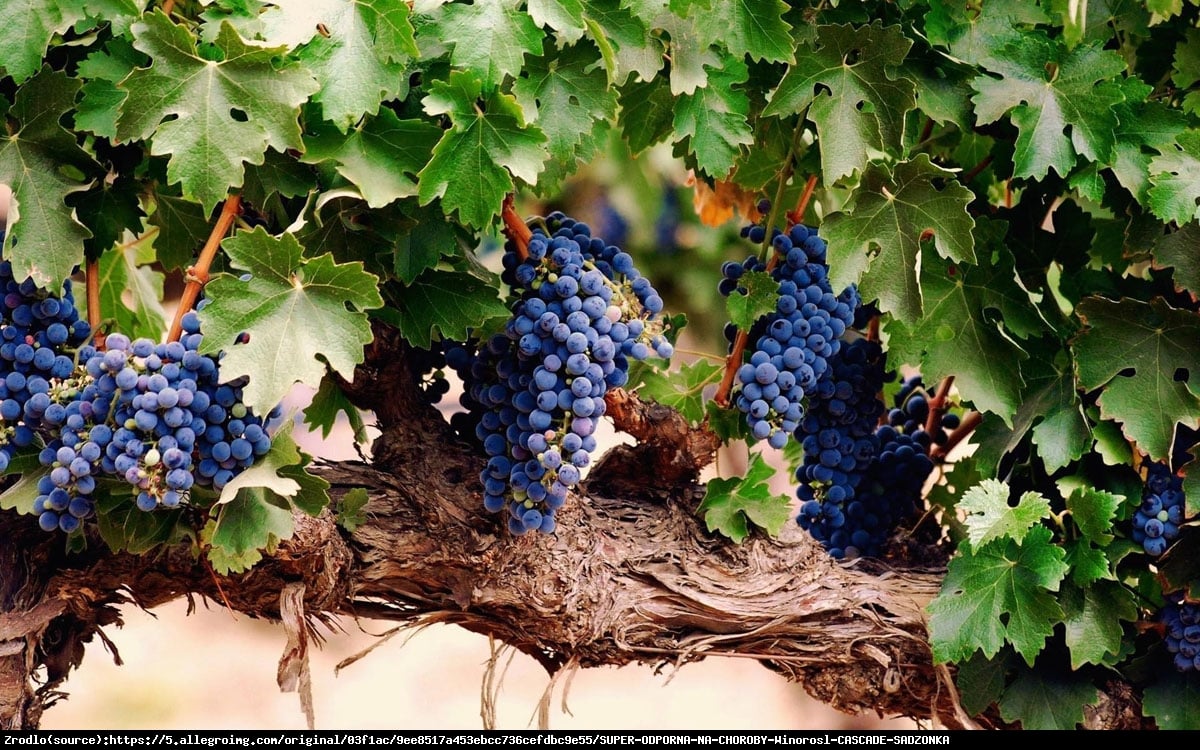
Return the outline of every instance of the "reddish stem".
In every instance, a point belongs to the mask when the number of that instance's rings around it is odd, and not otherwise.
[[[952,431],[944,445],[934,447],[931,453],[931,458],[944,458],[960,443],[965,439],[978,427],[982,420],[981,412],[972,411],[965,416],[959,426]]]
[[[954,381],[954,376],[950,375],[943,379],[939,385],[935,395],[928,401],[929,409],[925,429],[926,434],[932,435],[939,426],[942,415],[946,412],[947,398]]]
[[[209,278],[209,270],[219,248],[221,242],[232,226],[240,211],[240,195],[231,193],[224,203],[220,214],[195,264],[187,269],[186,274],[187,281],[168,334],[168,341],[178,341],[182,332],[182,319],[194,306],[203,287]]]
[[[789,223],[789,227],[803,223],[803,218],[815,189],[817,182],[817,175],[812,175],[807,179],[806,184],[795,210],[787,214],[787,219]]]
[[[965,184],[970,182],[992,163],[993,157],[989,154],[960,178],[960,182]]]
[[[169,16],[173,11],[175,3],[175,0],[164,0],[162,7],[162,10],[165,15]]]
[[[101,315],[99,289],[100,274],[97,259],[88,259],[85,266],[85,279],[86,299],[88,323],[93,333],[94,343],[98,350],[103,351],[105,336],[100,333]]]
[[[519,259],[523,261],[528,258],[528,245],[533,233],[526,224],[515,211],[513,195],[509,194],[505,199],[503,203],[501,215],[504,225],[504,234],[514,243]]]

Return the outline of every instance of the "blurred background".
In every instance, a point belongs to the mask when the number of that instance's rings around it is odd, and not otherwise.
[[[287,639],[282,627],[225,610],[219,603],[197,600],[193,614],[182,600],[149,612],[130,607],[124,610],[125,627],[105,632],[120,654],[121,666],[99,641],[90,644],[83,665],[65,684],[67,697],[44,716],[43,729],[303,729],[307,725],[296,694],[281,694],[274,678]],[[618,140],[608,145],[607,153],[562,186],[558,196],[548,200],[524,199],[518,209],[526,216],[560,209],[593,226],[593,233],[629,250],[663,297],[669,313],[686,313],[689,321],[675,365],[691,361],[687,349],[724,357],[724,305],[716,290],[722,260],[744,258],[754,251],[737,233],[757,197],[699,192],[669,150],[652,150],[632,159]],[[871,715],[849,716],[827,707],[751,659],[713,658],[677,669],[646,666],[585,670],[557,683],[550,701],[549,726],[553,729],[786,729],[917,728],[914,722]],[[343,619],[310,654],[317,729],[483,729],[482,708],[493,645],[484,637],[446,624],[398,634],[355,663],[336,672],[338,663],[378,643],[391,623]],[[493,686],[495,726],[502,729],[537,728],[536,712],[551,679],[529,656],[501,653]],[[305,451],[330,460],[357,457],[350,429],[344,424],[326,438],[308,431],[297,417],[294,435]],[[746,459],[747,447],[738,444],[720,459],[724,474],[736,474]],[[499,236],[485,238],[481,252],[484,262],[499,267]],[[285,408],[302,410],[312,392],[298,385]],[[791,494],[787,473],[781,471],[775,491]],[[457,400],[454,392],[442,402],[451,409]],[[606,441],[620,440],[608,427]]]

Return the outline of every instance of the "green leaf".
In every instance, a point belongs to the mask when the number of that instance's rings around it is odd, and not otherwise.
[[[1071,343],[1080,386],[1089,391],[1103,388],[1099,401],[1102,416],[1122,423],[1123,432],[1155,461],[1168,457],[1177,423],[1195,429],[1200,423],[1200,383],[1177,378],[1177,373],[1192,373],[1192,381],[1200,381],[1195,375],[1200,372],[1200,316],[1192,312],[1173,308],[1159,298],[1147,303],[1131,299],[1113,302],[1100,298],[1087,298],[1077,306],[1077,312],[1087,326]]]
[[[5,30],[6,43],[0,46],[0,70],[14,79],[16,84],[22,84],[36,73],[41,66],[45,52],[54,36],[65,33],[76,23],[85,17],[83,4],[77,0],[5,0],[0,6],[0,27]]]
[[[416,347],[429,349],[435,335],[459,341],[467,340],[471,329],[483,327],[491,321],[508,317],[509,313],[493,287],[472,275],[460,272],[429,270],[419,276],[413,284],[403,287],[393,313],[402,335]]]
[[[633,83],[623,89],[619,96],[623,134],[632,154],[637,155],[651,146],[664,140],[672,133],[674,99],[665,80],[658,78],[646,83]]]
[[[1027,32],[1025,27],[1048,22],[1049,19],[1038,5],[1022,0],[990,0],[977,6],[970,6],[957,0],[931,0],[925,20],[925,31],[930,43],[947,48],[952,56],[971,65],[994,69],[1003,64],[1006,47]]]
[[[703,14],[711,38],[719,39],[732,54],[739,58],[748,55],[751,59],[785,63],[793,59],[792,27],[783,17],[789,10],[788,5],[780,0],[728,0],[712,3],[712,12]]]
[[[382,100],[406,97],[409,73],[405,64],[419,54],[410,20],[408,4],[384,0],[271,0],[276,7],[260,15],[265,40],[272,45],[303,46],[294,54],[316,77],[321,84],[312,99],[321,104],[323,116],[343,132],[363,116],[379,113]]]
[[[1099,701],[1099,693],[1088,677],[1074,674],[1056,674],[1047,670],[1022,670],[1018,677],[1007,689],[999,702],[1001,716],[1008,722],[1020,722],[1024,730],[1072,730],[1085,719],[1084,707],[1095,704]]]
[[[1177,43],[1175,51],[1175,56],[1172,68],[1172,81],[1180,89],[1187,89],[1193,87],[1200,82],[1200,29],[1193,28],[1186,30],[1184,41]],[[1185,95],[1183,102],[1183,109],[1191,115],[1200,115],[1200,91],[1194,90]]]
[[[978,93],[973,97],[978,124],[995,122],[1008,111],[1018,131],[1014,157],[1014,176],[1043,179],[1051,168],[1064,177],[1071,171],[1078,155],[1092,161],[1106,161],[1112,152],[1117,121],[1113,108],[1124,99],[1120,86],[1111,79],[1125,72],[1126,64],[1119,54],[1096,45],[1081,46],[1070,50],[1040,34],[1028,33],[1007,47],[1004,58],[993,63],[993,69],[1002,76],[998,79],[980,75],[973,84]]]
[[[705,13],[693,12],[686,19],[672,14],[665,14],[658,23],[669,36],[670,82],[671,93],[675,96],[694,94],[698,89],[709,85],[709,74],[706,68],[724,68],[731,62],[742,62],[743,55],[732,56],[720,54],[713,46],[721,37],[708,37],[702,27]]]
[[[557,36],[566,44],[573,44],[581,38],[587,29],[583,19],[583,0],[527,0],[527,11],[535,23],[544,29],[548,27],[557,31]]]
[[[435,208],[409,208],[401,230],[393,234],[386,231],[386,236],[391,237],[395,243],[393,271],[397,278],[405,284],[410,284],[426,269],[435,267],[443,256],[452,257],[460,252],[459,240],[455,226],[441,219],[440,211],[434,219]]]
[[[724,367],[704,360],[699,360],[683,366],[677,371],[672,373],[648,372],[643,375],[643,384],[638,390],[639,396],[652,400],[660,404],[673,408],[692,424],[696,424],[704,420],[706,399],[704,392],[707,387],[719,383]]]
[[[519,104],[546,136],[550,161],[572,167],[578,159],[586,157],[596,145],[592,134],[598,122],[612,118],[616,114],[617,92],[610,88],[605,73],[596,66],[597,54],[590,44],[575,45],[529,62],[522,77],[514,83],[513,92]]]
[[[1063,542],[1066,553],[1065,561],[1070,568],[1070,579],[1076,586],[1087,587],[1100,580],[1115,578],[1111,564],[1104,550],[1094,546],[1090,539],[1082,538]]]
[[[542,34],[533,18],[518,8],[520,4],[517,0],[476,0],[472,5],[450,4],[442,6],[441,13],[430,25],[430,32],[453,47],[450,59],[453,66],[474,73],[489,89],[502,84],[507,75],[517,76],[522,69],[525,55],[536,56],[541,52]]]
[[[1187,128],[1187,118],[1177,109],[1164,102],[1146,100],[1154,92],[1152,87],[1135,78],[1129,78],[1121,82],[1126,100],[1114,109],[1119,122],[1113,154],[1111,158],[1111,170],[1121,184],[1132,193],[1140,203],[1147,204],[1152,162],[1155,155],[1175,151],[1177,138]]]
[[[158,508],[150,512],[140,510],[126,486],[96,493],[96,513],[97,529],[101,537],[110,549],[115,552],[125,551],[133,555],[143,555],[162,545],[169,544],[183,538],[190,533],[184,508]]]
[[[147,221],[159,230],[154,242],[158,261],[168,270],[182,269],[192,264],[211,230],[209,216],[198,203],[186,199],[159,194],[154,197],[154,208]]]
[[[302,148],[299,118],[300,107],[317,89],[317,82],[298,64],[279,61],[282,49],[247,45],[228,24],[224,25],[215,43],[223,56],[222,62],[207,61],[197,50],[195,38],[186,27],[175,25],[159,10],[133,25],[136,48],[152,58],[152,66],[135,70],[119,86],[130,93],[122,105],[116,131],[121,140],[151,140],[151,154],[168,156],[168,180],[181,183],[185,197],[196,199],[208,212],[232,190],[242,186],[245,163],[261,164],[268,146],[280,151]]]
[[[1066,499],[1066,505],[1073,521],[1085,538],[1104,545],[1113,540],[1112,525],[1118,509],[1125,500],[1124,496],[1107,492],[1089,487],[1078,487]]]
[[[1060,597],[1065,613],[1065,641],[1070,651],[1072,669],[1078,670],[1086,664],[1107,664],[1121,653],[1124,633],[1121,622],[1135,622],[1138,618],[1138,608],[1131,590],[1119,582],[1100,580],[1080,590],[1073,586],[1064,586]]]
[[[295,466],[301,464],[301,454],[290,434],[292,422],[286,421],[283,429],[271,436],[271,447],[268,453],[256,459],[254,463],[240,472],[224,486],[216,503],[225,504],[233,501],[240,491],[251,488],[263,488],[280,498],[292,498],[301,490],[300,484],[292,478],[281,475],[281,470],[289,466]]]
[[[999,699],[1004,691],[1012,653],[1007,651],[997,658],[986,658],[976,653],[957,665],[955,682],[960,691],[963,707],[972,716],[980,714]]]
[[[294,529],[293,515],[286,501],[281,500],[264,488],[242,489],[232,501],[215,507],[216,517],[205,526],[201,533],[201,542],[208,546],[207,555],[215,571],[222,575],[242,572],[249,569],[262,558],[263,551],[271,552],[280,541],[291,537]]]
[[[978,550],[960,545],[958,553],[950,562],[939,594],[928,606],[931,643],[935,659],[939,663],[960,661],[978,650],[988,657],[996,655],[1005,643],[1009,641],[1030,666],[1064,613],[1053,596],[1068,571],[1062,548],[1052,543],[1050,529],[1038,525],[1028,532],[1021,544],[1009,539],[999,540]]]
[[[203,353],[225,351],[220,370],[224,382],[246,375],[250,378],[243,392],[245,404],[263,415],[277,405],[296,381],[317,387],[328,367],[350,380],[356,365],[364,359],[363,347],[373,339],[365,311],[383,305],[374,276],[364,271],[360,262],[338,264],[327,254],[305,260],[302,248],[291,233],[272,238],[262,227],[249,232],[240,232],[222,244],[233,267],[252,274],[248,282],[228,273],[215,276],[205,288],[209,303],[200,313],[204,330]],[[249,343],[233,345],[241,332],[249,333]]]
[[[997,539],[1008,538],[1020,544],[1032,528],[1051,515],[1049,502],[1041,495],[1035,492],[1026,492],[1021,495],[1016,506],[1009,506],[1010,487],[1004,483],[993,479],[988,479],[967,491],[958,505],[959,509],[967,514],[965,520],[971,545],[978,549]]]
[[[1172,221],[1181,225],[1200,218],[1200,129],[1192,129],[1182,133],[1178,136],[1176,145],[1165,150],[1163,154],[1153,159],[1149,168],[1151,186],[1148,191],[1149,205],[1154,214],[1165,221]]]
[[[705,405],[708,426],[723,442],[728,443],[735,440],[748,440],[752,437],[744,414],[732,406],[727,408],[719,406],[714,400],[708,400]]]
[[[346,492],[342,497],[337,515],[337,523],[348,532],[353,533],[358,527],[367,522],[366,508],[369,501],[369,495],[363,487],[355,487]]]
[[[95,51],[78,65],[77,76],[86,80],[81,89],[82,97],[77,107],[75,122],[76,127],[111,139],[116,139],[116,124],[120,106],[128,93],[118,88],[117,84],[137,67],[144,59],[123,36],[109,41],[102,50]]]
[[[322,437],[327,439],[339,420],[339,415],[344,413],[351,428],[356,443],[362,445],[369,441],[362,415],[339,387],[331,376],[327,375],[322,380],[316,393],[304,411],[305,424],[314,430],[320,430]]]
[[[745,92],[734,87],[745,83],[748,77],[748,67],[739,59],[727,59],[721,68],[709,68],[709,84],[677,99],[674,118],[674,127],[678,141],[682,137],[689,139],[689,149],[696,154],[696,163],[702,171],[715,178],[725,177],[732,168],[743,146],[753,145],[754,140],[747,118],[749,111],[749,99]]]
[[[771,536],[777,536],[791,517],[791,501],[789,496],[772,494],[769,485],[775,471],[758,452],[752,458],[746,476],[741,478],[714,478],[708,482],[704,499],[697,510],[703,513],[708,530],[723,534],[739,545],[750,534],[750,523],[761,528]]]
[[[585,0],[585,12],[584,17],[588,35],[600,49],[604,66],[610,82],[617,85],[624,84],[632,73],[636,73],[642,81],[652,80],[663,65],[664,44],[650,29],[619,0]]]
[[[132,339],[142,337],[157,341],[167,327],[167,315],[162,305],[164,275],[151,267],[142,256],[141,243],[132,243],[115,247],[101,256],[99,262],[100,319],[109,318],[114,320],[113,330],[126,334]],[[82,311],[86,311],[86,298],[77,300]]]
[[[454,126],[445,132],[433,151],[433,158],[419,174],[419,197],[422,205],[440,197],[447,214],[457,211],[462,222],[482,228],[499,212],[503,199],[514,187],[512,175],[533,184],[546,157],[546,136],[536,127],[526,125],[521,107],[513,97],[495,91],[485,94],[480,80],[464,73],[452,72],[448,81],[435,83],[424,101],[425,111],[431,115],[448,115]],[[476,103],[484,98],[482,110]]]
[[[332,126],[320,125],[310,128],[310,134],[305,139],[305,153],[302,159],[305,163],[318,164],[324,161],[333,161],[339,174],[355,185],[370,207],[380,208],[400,198],[417,195],[417,174],[428,162],[434,146],[441,136],[441,131],[430,123],[414,119],[400,120],[391,109],[383,108],[376,117],[368,117],[344,134]]]
[[[17,479],[0,494],[0,510],[14,510],[22,514],[32,514],[35,499],[42,494],[37,487],[39,480],[49,473],[50,469],[38,466],[35,470],[24,472]],[[14,472],[10,466],[5,476],[10,477]]]
[[[1164,669],[1158,675],[1158,680],[1143,691],[1143,711],[1146,716],[1154,719],[1158,728],[1164,730],[1200,730],[1200,680],[1195,673],[1182,674],[1173,669]]]
[[[907,363],[919,368],[930,383],[953,374],[957,390],[979,410],[996,413],[1009,425],[1021,402],[1023,385],[1021,372],[1016,363],[1028,358],[1026,351],[994,317],[993,310],[1010,302],[1015,309],[1022,299],[1032,309],[1026,293],[1018,286],[1010,262],[1006,258],[990,268],[948,264],[926,249],[921,266],[921,284],[925,294],[924,315],[912,324],[893,319],[887,325],[889,355],[893,361]],[[864,286],[863,297],[868,300],[875,292]]]
[[[1200,247],[1200,222],[1192,221],[1182,226],[1176,231],[1162,237],[1153,248],[1154,259],[1157,266],[1173,268],[1172,277],[1176,287],[1189,291],[1194,296],[1200,296],[1200,253],[1195,252],[1196,247]]]
[[[739,289],[725,300],[729,318],[739,329],[749,331],[760,317],[775,312],[779,296],[779,282],[768,273],[755,271],[743,275],[738,281]],[[747,290],[743,294],[742,289]]]
[[[881,311],[892,313],[905,322],[915,322],[922,314],[922,294],[917,275],[922,233],[931,231],[938,254],[958,262],[975,263],[973,232],[974,221],[966,210],[973,193],[952,179],[953,175],[932,163],[927,154],[919,154],[913,160],[896,164],[894,170],[877,162],[869,165],[846,207],[827,216],[821,230],[828,243],[829,266],[835,271],[832,281],[836,290],[850,283],[859,283],[864,299],[879,299]]]
[[[816,125],[820,147],[824,184],[831,185],[844,177],[867,168],[870,150],[897,153],[903,136],[904,114],[915,107],[915,87],[910,79],[894,76],[895,68],[902,64],[912,44],[898,27],[886,27],[877,23],[857,28],[848,25],[818,26],[813,49],[800,55],[780,82],[763,114],[769,116],[787,116],[809,109],[809,117]]]
[[[0,182],[12,189],[2,253],[3,257],[12,262],[14,277],[22,279],[30,275],[40,287],[55,288],[83,261],[83,243],[91,235],[65,203],[66,196],[86,188],[66,173],[64,166],[72,165],[89,172],[95,164],[77,145],[75,137],[59,124],[60,118],[73,108],[79,84],[62,73],[45,68],[18,90],[8,116],[20,122],[20,128],[8,135],[0,135]]]

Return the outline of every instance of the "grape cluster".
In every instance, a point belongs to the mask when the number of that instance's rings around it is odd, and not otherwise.
[[[946,443],[949,431],[959,424],[958,414],[944,412],[933,435],[925,431],[930,409],[919,374],[902,382],[884,424],[875,426],[884,408],[877,395],[890,375],[885,370],[884,355],[877,343],[859,339],[846,345],[831,361],[830,376],[822,379],[797,434],[804,448],[804,463],[796,470],[800,484],[796,492],[802,503],[797,521],[836,558],[880,555],[890,533],[917,510],[925,482],[935,466],[929,456],[931,445]]]
[[[781,449],[803,418],[803,399],[812,395],[828,368],[828,360],[838,352],[843,334],[854,323],[854,311],[860,302],[856,287],[850,286],[839,295],[833,294],[827,275],[826,244],[813,228],[796,224],[786,233],[774,230],[771,243],[778,261],[771,272],[779,287],[775,311],[758,321],[749,333],[755,344],[748,360],[738,368],[733,402],[745,415],[753,437]],[[726,296],[738,288],[739,281],[747,271],[766,270],[766,266],[752,255],[743,262],[730,261],[723,265],[719,291]],[[762,242],[765,236],[764,227],[753,225],[742,231],[753,242]],[[731,341],[736,332],[727,326],[726,335]]]
[[[1183,522],[1186,509],[1181,477],[1173,474],[1164,463],[1156,463],[1149,466],[1141,503],[1133,518],[1132,538],[1135,542],[1140,543],[1147,554],[1156,557],[1164,553],[1169,545],[1179,534],[1179,526]]]
[[[518,535],[533,530],[553,532],[555,513],[575,486],[597,445],[594,433],[606,406],[604,398],[608,389],[626,384],[629,360],[672,356],[672,346],[663,334],[662,300],[648,280],[637,271],[630,255],[592,235],[588,226],[557,212],[546,218],[547,231],[535,228],[523,260],[511,242],[505,255],[502,278],[518,294],[504,332],[479,342],[450,346],[445,359],[462,379],[466,388],[460,400],[467,414],[451,421],[460,431],[471,430],[489,457],[480,478],[484,486],[484,506],[490,512],[507,512],[509,530]]]
[[[1173,662],[1177,670],[1185,673],[1200,670],[1200,604],[1185,602],[1177,597],[1165,603],[1159,617],[1165,628],[1165,643],[1168,651],[1173,657]]]
[[[73,398],[75,359],[67,353],[85,343],[92,335],[86,320],[80,320],[75,304],[70,279],[64,282],[60,295],[38,288],[32,279],[18,280],[14,278],[10,261],[0,261],[0,290],[3,294],[3,304],[0,308],[0,473],[6,470],[16,451],[34,445],[36,431],[46,423],[53,425],[62,415],[63,403]]]

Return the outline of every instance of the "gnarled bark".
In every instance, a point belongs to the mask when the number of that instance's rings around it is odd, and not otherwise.
[[[393,341],[381,334],[349,393],[376,413],[383,431],[371,462],[318,463],[314,469],[331,483],[334,501],[358,486],[369,491],[368,522],[347,534],[327,512],[318,519],[298,515],[295,534],[272,556],[244,575],[218,578],[183,545],[149,557],[106,554],[98,542],[83,556],[62,557],[29,518],[0,513],[0,605],[0,726],[35,726],[88,639],[120,618],[116,606],[130,601],[147,608],[180,596],[208,596],[255,617],[279,618],[280,594],[289,584],[302,583],[308,616],[359,615],[408,623],[447,622],[493,636],[533,656],[549,670],[640,662],[681,663],[722,652],[753,657],[838,709],[935,720],[948,728],[973,725],[958,704],[948,670],[934,666],[927,641],[924,607],[939,589],[942,569],[835,563],[797,527],[791,525],[779,539],[754,538],[739,546],[707,533],[694,511],[703,492],[694,477],[708,444],[666,440],[666,430],[688,430],[664,416],[660,434],[610,460],[622,465],[692,466],[653,488],[629,481],[631,469],[600,465],[558,516],[558,532],[514,537],[480,507],[479,459],[420,398]],[[1130,702],[1113,689],[1114,710],[1096,713],[1099,725],[1128,726],[1136,721],[1118,709]],[[47,682],[34,689],[33,668],[47,666]],[[662,454],[674,450],[695,453],[693,458]],[[623,481],[598,481],[616,473]]]

